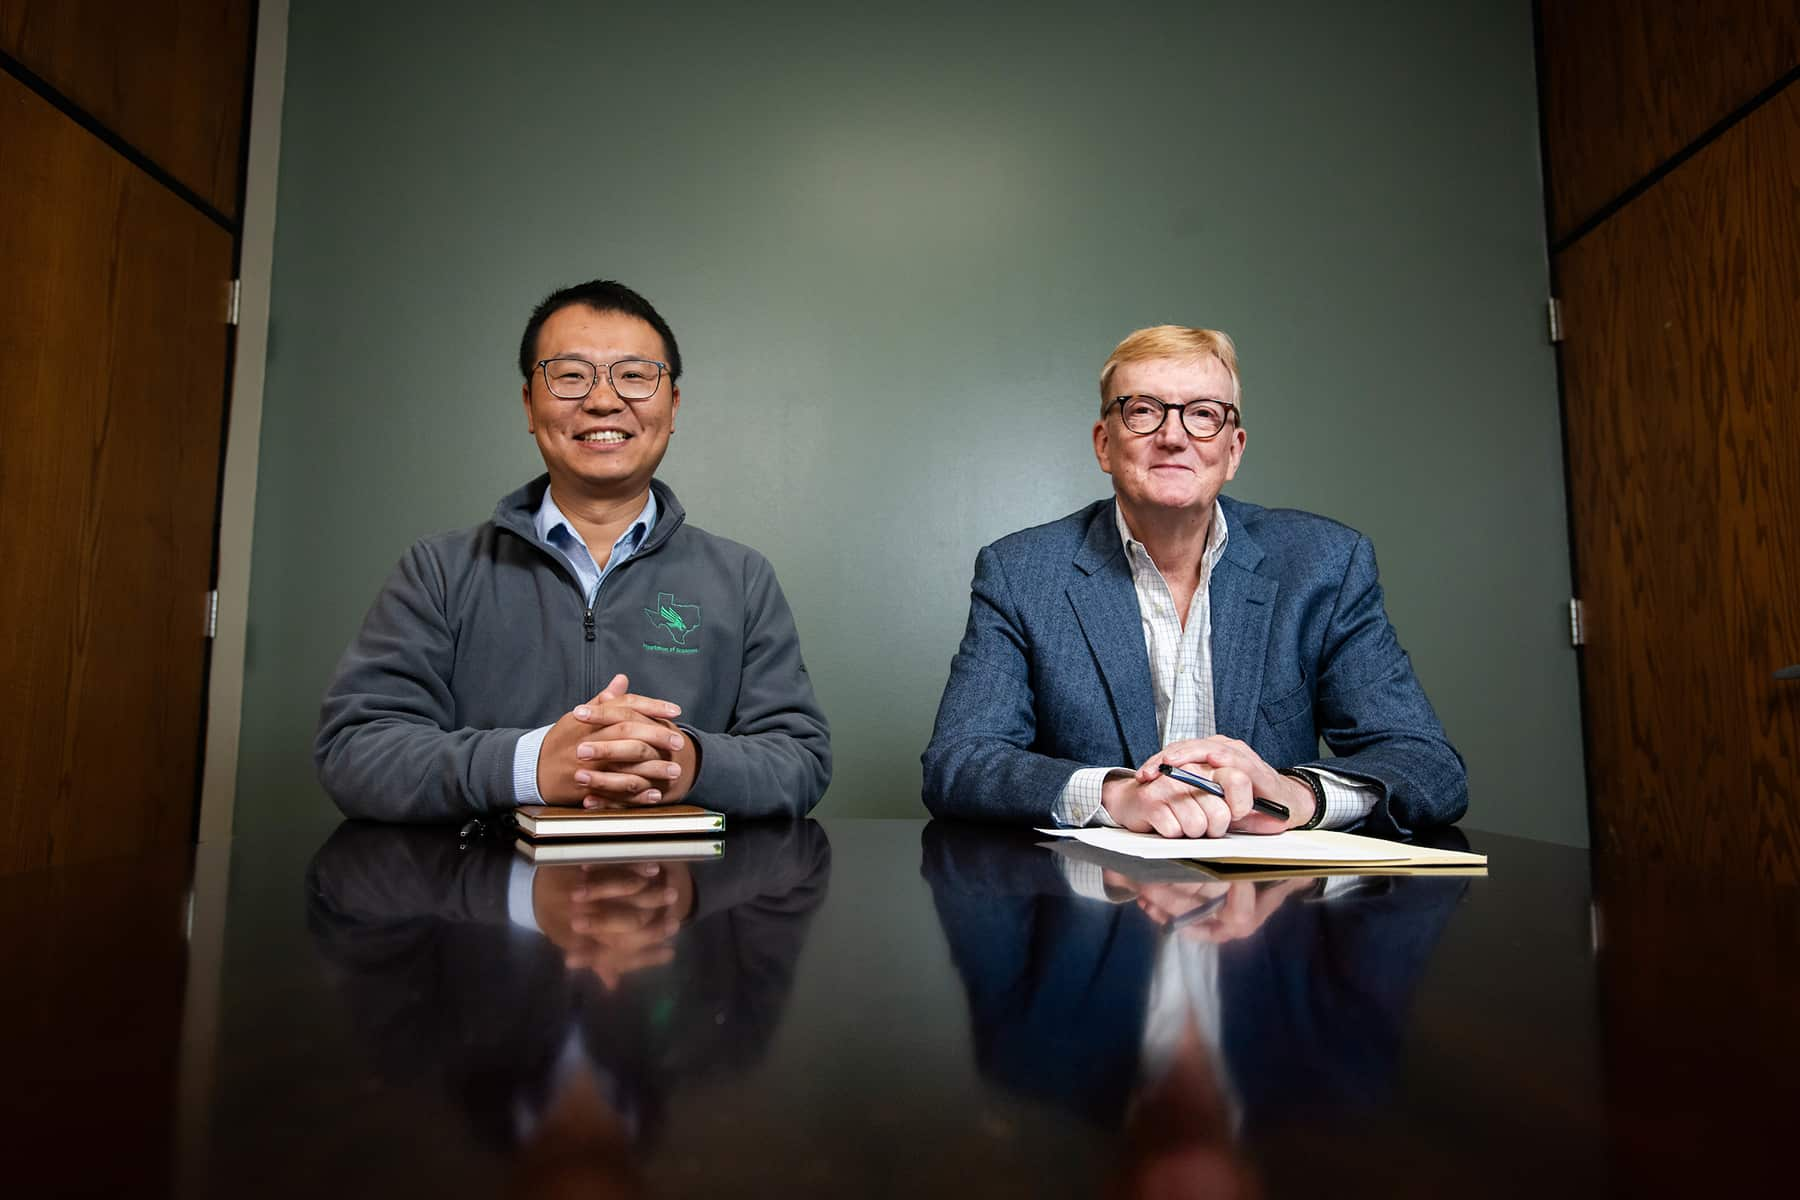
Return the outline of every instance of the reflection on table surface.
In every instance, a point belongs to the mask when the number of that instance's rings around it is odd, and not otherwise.
[[[1253,1195],[1261,1185],[1239,1141],[1244,1134],[1303,1141],[1319,1128],[1350,1128],[1379,1113],[1393,1086],[1411,993],[1469,881],[1461,878],[1324,876],[1263,882],[1215,880],[1181,864],[1137,860],[1058,842],[1050,855],[1022,856],[977,830],[935,823],[924,832],[924,872],[968,996],[977,1062],[989,1078],[1120,1133],[1122,1154],[1109,1190],[1132,1195]]]
[[[19,1194],[358,1195],[1381,1195],[1646,1194],[1761,1181],[1772,1172],[1794,1099],[1795,895],[1590,862],[1584,851],[1480,833],[1469,839],[1492,859],[1489,878],[1386,877],[1219,882],[1177,865],[1081,854],[1032,834],[939,822],[846,820],[734,826],[719,860],[532,866],[501,841],[461,845],[455,830],[346,824],[204,848],[193,860],[133,860],[0,878],[9,1137],[31,1152],[9,1156]]]
[[[830,843],[816,821],[750,826],[734,833],[725,857],[706,861],[623,861],[533,866],[503,846],[466,852],[439,830],[346,824],[321,848],[308,873],[308,922],[316,944],[333,967],[356,1028],[384,1081],[426,1080],[450,1096],[479,1140],[516,1153],[516,1183],[532,1192],[638,1194],[646,1187],[637,1163],[641,1148],[662,1139],[669,1095],[718,1073],[740,1071],[763,1056],[782,1015],[810,922],[825,898],[831,867]]]

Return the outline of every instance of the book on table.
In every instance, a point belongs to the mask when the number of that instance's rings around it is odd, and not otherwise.
[[[667,837],[684,834],[722,834],[725,828],[725,816],[720,813],[689,805],[619,809],[592,809],[534,805],[517,808],[514,821],[525,838],[535,841],[550,839],[592,839],[650,837]]]

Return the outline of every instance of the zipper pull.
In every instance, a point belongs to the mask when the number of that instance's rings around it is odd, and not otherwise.
[[[585,640],[592,643],[595,639],[594,611],[590,608],[584,611],[583,621]]]

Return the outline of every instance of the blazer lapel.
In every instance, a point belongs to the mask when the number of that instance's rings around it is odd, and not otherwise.
[[[1086,539],[1072,562],[1081,573],[1066,592],[1102,677],[1129,756],[1129,766],[1141,763],[1160,748],[1150,671],[1135,588],[1118,534],[1111,504],[1103,504],[1089,523]]]
[[[1254,571],[1265,554],[1239,524],[1228,524],[1229,537],[1223,557],[1214,566],[1209,589],[1212,622],[1210,648],[1213,673],[1217,733],[1250,742],[1260,698],[1268,642],[1278,582]]]

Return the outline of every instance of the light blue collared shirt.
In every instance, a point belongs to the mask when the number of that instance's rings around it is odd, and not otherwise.
[[[649,492],[644,508],[614,543],[604,566],[598,566],[589,548],[552,499],[550,489],[546,487],[542,500],[534,516],[534,529],[541,540],[561,557],[576,575],[587,607],[592,608],[602,581],[623,561],[642,546],[660,514],[654,489]],[[522,805],[545,803],[537,787],[537,764],[541,745],[551,726],[545,726],[522,735],[516,747],[513,769],[515,802]]]
[[[587,605],[591,607],[601,582],[622,561],[641,546],[658,518],[658,503],[653,490],[648,493],[645,505],[638,516],[615,541],[604,567],[597,566],[589,548],[554,502],[548,487],[534,516],[534,528],[541,540],[562,555],[579,579]]]

